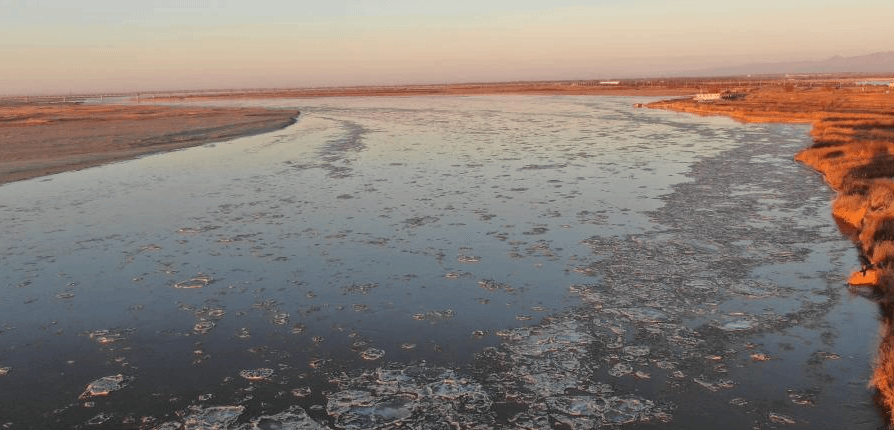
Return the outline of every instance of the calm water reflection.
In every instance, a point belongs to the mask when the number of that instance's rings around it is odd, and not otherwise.
[[[628,98],[511,96],[380,98],[262,101],[251,104],[298,107],[303,113],[297,124],[278,132],[0,187],[0,269],[0,419],[14,429],[44,426],[114,428],[244,427],[273,421],[301,426],[439,428],[446,419],[460,426],[539,428],[612,426],[677,428],[720,427],[875,427],[881,423],[865,383],[870,376],[877,321],[872,303],[847,295],[843,279],[856,260],[848,241],[836,231],[828,210],[831,193],[817,176],[790,159],[809,140],[804,126],[736,124],[728,120],[633,109]]]

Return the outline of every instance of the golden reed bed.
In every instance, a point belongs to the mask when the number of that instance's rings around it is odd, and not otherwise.
[[[725,115],[743,122],[792,122],[812,124],[811,135],[814,143],[796,155],[795,159],[819,171],[838,195],[833,204],[832,213],[842,232],[854,242],[858,249],[862,269],[851,274],[848,284],[879,303],[883,325],[883,332],[871,385],[877,389],[877,401],[887,412],[890,422],[894,408],[894,89],[886,86],[849,84],[845,86],[784,81],[777,81],[761,87],[736,88],[731,98],[708,102],[699,102],[690,98],[650,103],[648,107],[694,113],[702,115]]]

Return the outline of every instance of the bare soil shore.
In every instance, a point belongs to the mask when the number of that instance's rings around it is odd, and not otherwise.
[[[894,88],[874,85],[818,86],[785,80],[757,88],[739,88],[729,92],[731,98],[702,103],[689,98],[650,103],[647,107],[687,112],[702,115],[725,115],[743,122],[791,122],[812,124],[813,144],[796,155],[796,159],[821,173],[827,182],[838,194],[832,209],[833,215],[843,233],[853,240],[858,249],[862,269],[851,274],[849,284],[878,303],[882,322],[882,334],[874,371],[870,384],[876,389],[876,401],[886,413],[889,425],[894,417]]]
[[[294,123],[297,111],[250,108],[229,109],[217,108],[174,107],[155,105],[88,105],[72,103],[19,103],[7,101],[0,105],[0,184],[71,170],[76,170],[120,160],[275,130]]]

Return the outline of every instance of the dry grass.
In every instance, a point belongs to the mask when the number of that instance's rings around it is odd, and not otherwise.
[[[890,303],[882,305],[881,309],[883,317],[882,334],[877,357],[870,383],[877,390],[876,401],[882,408],[888,411],[894,411],[894,320],[891,319],[894,314],[894,308]]]

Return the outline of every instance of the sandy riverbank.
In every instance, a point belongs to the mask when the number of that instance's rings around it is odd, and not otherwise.
[[[71,170],[76,170],[149,154],[205,144],[274,130],[293,124],[298,111],[276,110],[257,108],[225,109],[221,108],[173,107],[153,105],[89,105],[70,103],[21,103],[7,102],[0,105],[0,184]]]

